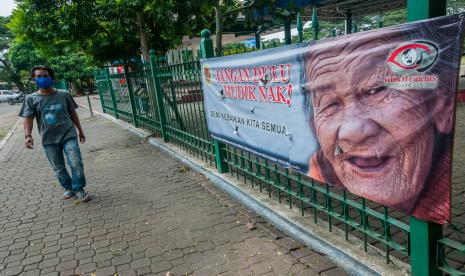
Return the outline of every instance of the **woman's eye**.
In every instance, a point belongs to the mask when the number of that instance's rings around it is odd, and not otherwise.
[[[380,87],[376,87],[371,89],[366,90],[364,94],[367,95],[373,95],[378,93],[384,90],[385,88],[385,86],[378,86]]]
[[[336,102],[331,102],[323,106],[320,110],[320,112],[330,112],[334,110],[336,107],[337,109],[338,103]]]

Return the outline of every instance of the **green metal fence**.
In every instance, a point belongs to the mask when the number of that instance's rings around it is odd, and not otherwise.
[[[163,103],[166,113],[166,131],[167,139],[178,145],[190,153],[197,157],[213,162],[215,153],[208,132],[204,110],[203,99],[203,93],[201,87],[200,61],[186,55],[182,60],[173,58],[169,59],[165,57],[159,58],[158,66],[155,77],[159,83],[159,89],[163,97]]]
[[[149,93],[154,90],[154,82],[152,76],[151,78],[152,70],[150,64],[144,64],[136,64],[130,67],[128,66],[124,67],[123,72],[126,72],[126,80],[128,89],[133,96],[133,102],[135,113],[134,111],[133,120],[137,125],[152,131],[155,133],[160,133],[161,129],[161,121],[158,112],[158,106],[153,93]]]
[[[342,232],[347,240],[352,236],[360,238],[366,252],[370,246],[383,252],[389,264],[392,255],[408,264],[412,252],[411,241],[411,229],[408,216],[396,211],[326,184],[319,183],[305,176],[270,162],[248,152],[233,146],[219,145],[210,139],[206,124],[200,78],[200,64],[198,60],[191,59],[180,62],[172,58],[152,56],[153,64],[123,65],[118,67],[106,68],[96,73],[97,84],[104,112],[133,123],[148,130],[170,142],[179,146],[191,154],[212,164],[216,162],[214,157],[221,156],[219,161],[224,163],[227,171],[241,181],[277,200],[299,210],[303,216],[307,216],[315,223],[324,224],[330,232],[337,230]],[[459,267],[449,265],[447,256],[452,250],[464,253],[464,245],[454,240],[445,238],[438,241],[438,266],[448,273],[457,274]],[[164,114],[160,116],[159,102]]]
[[[325,225],[330,232],[342,233],[347,241],[352,235],[361,239],[365,252],[370,246],[383,253],[388,264],[392,261],[392,256],[412,265],[412,272],[416,275],[439,275],[443,272],[453,275],[465,275],[465,244],[457,228],[455,236],[446,230],[447,236],[442,234],[441,226],[417,220],[397,211],[323,183],[318,182],[303,175],[277,165],[241,149],[212,140],[208,133],[203,102],[200,62],[190,53],[184,50],[165,56],[157,56],[151,51],[151,62],[147,64],[126,64],[105,68],[95,73],[96,82],[104,112],[149,130],[167,142],[173,143],[196,157],[216,165],[221,173],[229,173],[245,184],[292,208],[298,209],[301,214],[316,223]],[[201,51],[204,58],[213,57],[213,48],[208,32],[202,32],[202,40]]]
[[[404,215],[359,197],[354,196],[345,191],[315,181],[302,175],[279,166],[236,147],[216,144],[216,148],[221,154],[216,154],[214,141],[209,137],[204,110],[200,76],[200,64],[198,60],[191,59],[180,62],[173,58],[152,56],[152,69],[149,64],[133,65],[122,65],[118,67],[106,68],[96,73],[97,84],[104,112],[133,123],[148,130],[161,137],[163,128],[165,140],[177,145],[195,156],[213,164],[217,155],[221,156],[219,162],[226,164],[226,170],[242,181],[278,200],[287,204],[292,208],[298,208],[303,216],[308,216],[316,223],[325,223],[331,232],[336,227],[343,231],[347,240],[351,234],[357,236],[363,241],[365,251],[370,244],[384,251],[388,263],[392,254],[408,262],[410,228]],[[163,117],[158,115],[157,95],[159,95],[164,111]]]
[[[231,146],[226,146],[226,159],[230,169],[231,175],[236,175],[237,179],[263,192],[267,193],[270,198],[276,198],[280,203],[285,202],[291,208],[298,208],[302,216],[308,216],[316,223],[324,223],[330,232],[336,227],[343,231],[346,241],[351,234],[362,240],[364,250],[367,251],[370,244],[385,252],[386,263],[390,263],[390,255],[393,254],[398,258],[408,262],[409,248],[410,228],[408,224],[408,217],[400,213],[360,197],[355,196],[345,191],[323,183],[318,182],[305,176],[264,160],[245,151]]]
[[[98,91],[100,100],[102,106],[102,110],[106,113],[112,113],[116,117],[116,113],[112,102],[112,94],[110,91],[110,87],[109,83],[107,79],[107,70],[102,70],[100,71],[96,71],[94,74],[97,91]]]

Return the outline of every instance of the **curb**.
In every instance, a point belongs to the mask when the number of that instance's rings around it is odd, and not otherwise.
[[[8,141],[12,136],[14,132],[20,123],[21,122],[21,118],[19,118],[12,128],[9,131],[5,137],[1,140],[0,141],[0,152],[4,146],[5,146]]]
[[[317,235],[310,232],[297,223],[287,218],[259,201],[249,194],[226,179],[220,174],[204,167],[188,157],[177,152],[156,138],[152,138],[150,133],[140,129],[136,128],[129,124],[113,117],[109,115],[94,111],[94,113],[117,124],[126,130],[141,138],[145,139],[153,146],[158,148],[168,154],[175,159],[188,166],[194,171],[203,175],[211,181],[216,186],[228,194],[249,209],[266,220],[279,230],[312,249],[325,255],[343,269],[350,275],[383,275],[383,273],[375,270],[364,262],[348,254],[336,246],[329,243]],[[89,109],[85,105],[79,106]]]

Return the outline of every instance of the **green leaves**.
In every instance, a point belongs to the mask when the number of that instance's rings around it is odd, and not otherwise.
[[[12,35],[10,31],[7,27],[6,24],[8,23],[9,19],[8,17],[0,17],[0,52],[4,51],[4,50],[8,49],[10,42],[12,39]]]

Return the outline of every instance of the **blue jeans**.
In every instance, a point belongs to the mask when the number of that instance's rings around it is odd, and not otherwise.
[[[54,144],[44,145],[44,151],[57,177],[59,182],[64,189],[76,191],[80,191],[85,187],[86,183],[82,159],[77,138],[72,138],[58,144]],[[66,155],[67,163],[71,170],[72,177],[70,177],[65,165],[64,155]]]

